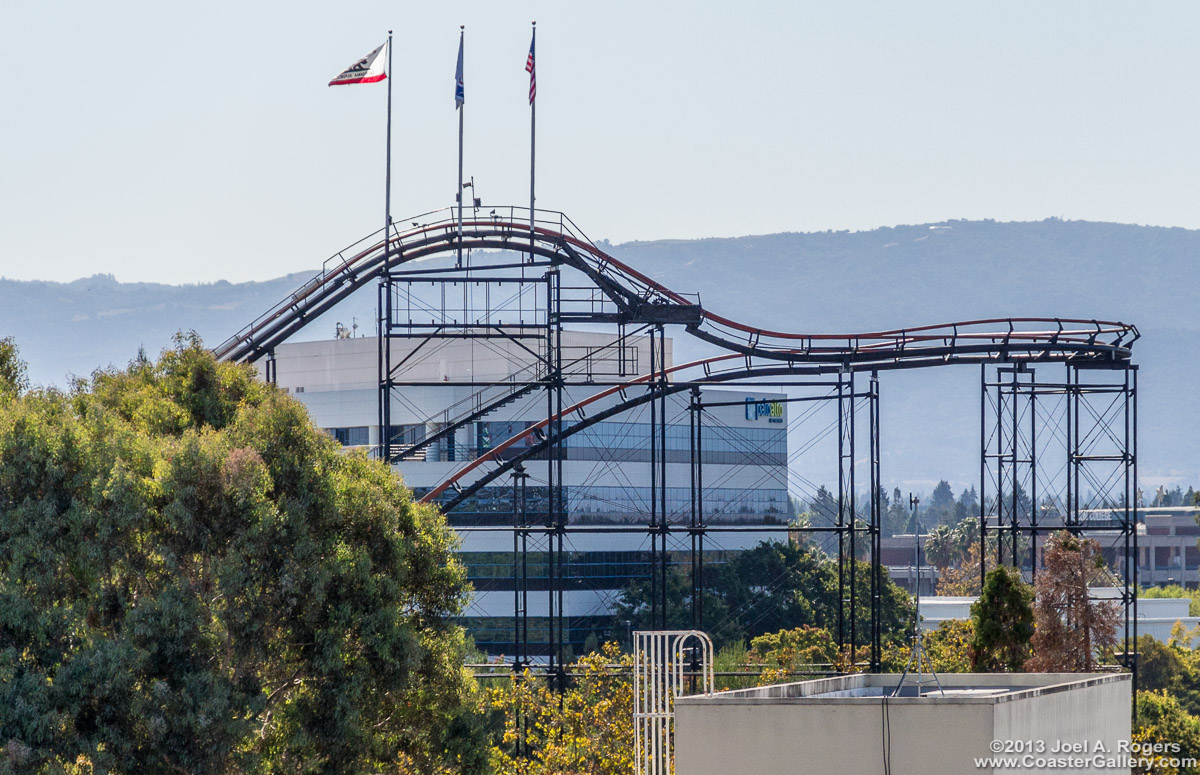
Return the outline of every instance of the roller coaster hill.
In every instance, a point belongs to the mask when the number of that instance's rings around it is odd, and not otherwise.
[[[265,378],[291,391],[345,444],[364,446],[399,469],[422,502],[438,504],[461,534],[468,568],[477,590],[469,619],[478,644],[520,666],[533,663],[557,672],[589,633],[607,634],[616,592],[635,577],[648,582],[653,627],[685,619],[705,630],[704,568],[763,539],[802,535],[840,558],[838,643],[869,649],[872,669],[881,663],[881,386],[890,370],[974,367],[979,371],[979,478],[981,574],[994,562],[1036,572],[1041,539],[1051,530],[1065,529],[1101,539],[1121,590],[1129,660],[1136,640],[1137,509],[1137,367],[1130,360],[1138,330],[1131,324],[1099,320],[1028,318],[973,320],[865,333],[792,333],[730,320],[686,294],[671,290],[599,248],[564,213],[520,208],[474,209],[460,222],[450,208],[398,221],[329,258],[319,273],[214,350],[220,359],[257,364]],[[302,342],[288,341],[357,291],[370,285],[377,294],[377,336]],[[788,526],[793,500],[814,503],[817,487],[806,475],[809,460],[837,475],[804,527]],[[701,339],[714,355],[675,364],[668,334]],[[672,610],[667,581],[679,573],[692,585],[686,611]],[[852,557],[869,561],[869,580],[856,579]]]

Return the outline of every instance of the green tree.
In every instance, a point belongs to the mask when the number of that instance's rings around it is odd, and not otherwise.
[[[1138,639],[1138,678],[1140,687],[1150,691],[1166,691],[1174,695],[1178,694],[1187,679],[1187,666],[1181,650],[1162,643],[1151,636],[1143,634]]]
[[[454,539],[438,512],[417,506],[386,465],[345,454],[309,422],[302,405],[256,379],[249,367],[217,363],[194,336],[183,338],[156,363],[137,361],[129,369],[98,374],[67,393],[38,389],[0,400],[0,761],[21,772],[51,772],[80,763],[110,773],[239,772],[356,773],[409,766],[430,771],[446,762],[469,767],[472,750],[449,738],[462,732],[471,680],[461,668],[462,632],[453,622],[467,592],[463,571],[452,555]],[[2,380],[12,386],[11,354],[0,354]]]
[[[908,524],[909,516],[907,506],[907,500],[903,498],[899,488],[894,488],[889,498],[886,492],[881,486],[881,534],[886,537],[904,533]]]
[[[910,593],[892,581],[885,567],[882,572],[882,584],[879,590],[880,608],[880,625],[883,643],[901,642],[910,634],[915,615],[915,607]],[[854,588],[858,607],[855,619],[856,633],[860,642],[867,638],[870,631],[870,575],[873,569],[869,562],[854,560],[855,572]],[[837,589],[836,582],[830,586],[831,607],[836,606]],[[836,619],[831,619],[824,625],[832,630],[836,630]],[[849,587],[848,568],[844,576]]]
[[[614,616],[611,632],[612,638],[627,648],[632,648],[631,633],[636,630],[654,628],[657,607],[662,605],[664,591],[647,576],[633,580],[621,593],[614,607]],[[688,574],[676,564],[668,565],[666,591],[666,629],[691,629],[693,599],[691,582]],[[704,614],[706,622],[727,622],[728,626],[710,634],[720,644],[743,639],[736,620],[728,619],[724,597],[712,593],[711,575],[718,572],[718,567],[709,567],[705,572],[707,583],[704,592]]]
[[[715,686],[718,691],[746,688],[756,685],[754,670],[747,667],[748,661],[748,649],[745,643],[740,642],[728,643],[716,652],[714,658]]]
[[[950,524],[956,521],[955,507],[956,503],[952,488],[947,481],[941,479],[932,492],[922,521],[928,525]]]
[[[708,576],[712,584],[712,593],[708,598],[721,600],[726,613],[720,618],[710,615],[707,599],[705,605],[705,622],[726,641],[735,633],[739,639],[750,639],[758,635],[804,624],[827,626],[835,614],[835,601],[830,589],[836,589],[836,565],[814,547],[791,542],[765,541],[748,550],[731,554],[729,561]]]
[[[838,563],[811,545],[767,540],[748,550],[732,553],[724,563],[707,565],[704,576],[704,627],[719,648],[731,643],[742,643],[760,635],[807,625],[836,631],[839,605]],[[624,589],[615,608],[613,634],[625,639],[627,630],[651,628],[650,581],[642,578]],[[881,591],[881,625],[886,638],[902,637],[910,625],[913,608],[910,596],[884,575]],[[667,628],[691,628],[691,584],[687,575],[673,565],[667,581]],[[854,589],[858,604],[855,625],[861,641],[869,631],[870,564],[857,560],[854,566]],[[848,563],[843,576],[849,592],[850,574]],[[849,635],[849,621],[844,624]]]
[[[838,517],[838,499],[822,484],[808,505],[808,511],[812,513],[813,524],[824,525],[836,524]]]
[[[833,635],[826,629],[806,625],[804,626],[761,635],[752,639],[746,657],[748,663],[761,665],[759,685],[795,680],[795,674],[802,672],[805,668],[819,672],[830,670],[837,660],[838,650]]]
[[[922,648],[936,672],[955,673],[970,672],[973,652],[971,646],[975,627],[970,619],[962,620],[947,620],[940,622],[937,628],[924,631]],[[899,673],[909,664],[912,652],[912,637],[905,640],[896,640],[884,645],[881,662],[883,671]]]
[[[1151,691],[1164,691],[1177,700],[1183,709],[1194,715],[1200,714],[1200,654],[1186,645],[1192,639],[1185,634],[1181,623],[1176,623],[1176,629],[1184,638],[1172,638],[1166,645],[1146,634],[1138,637],[1138,673],[1139,687]]]
[[[972,646],[974,635],[974,622],[969,620],[947,620],[940,623],[937,628],[925,634],[924,648],[935,671],[946,673],[954,672],[959,673],[970,671],[974,652]]]
[[[1133,725],[1132,743],[1145,746],[1152,751],[1152,746],[1168,746],[1162,754],[1138,754],[1153,759],[1153,765],[1147,769],[1135,769],[1134,772],[1162,775],[1181,775],[1194,772],[1192,768],[1182,770],[1169,764],[1170,760],[1176,758],[1200,758],[1200,720],[1183,709],[1175,699],[1166,693],[1151,691],[1138,691],[1136,701],[1136,714]]]
[[[955,507],[955,511],[959,521],[971,517],[977,517],[979,508],[977,493],[973,485],[968,489],[963,490]]]
[[[17,346],[11,337],[0,338],[0,400],[7,398],[16,398],[28,385],[26,374],[26,366],[20,358]]]
[[[970,607],[974,633],[970,644],[973,654],[972,669],[977,672],[1020,671],[1030,653],[1030,640],[1034,633],[1033,590],[1021,581],[1019,570],[1006,566],[999,566],[987,573],[980,598]]]
[[[924,558],[930,563],[942,569],[962,566],[971,558],[971,549],[979,540],[978,519],[969,517],[953,525],[942,524],[937,526],[926,536]]]
[[[1177,507],[1186,505],[1184,499],[1184,494],[1181,487],[1178,485],[1168,493],[1168,506]]]
[[[759,634],[779,630],[794,622],[794,626],[825,619],[831,612],[826,609],[830,599],[827,590],[829,584],[836,581],[836,567],[815,549],[798,547],[790,543],[766,541],[749,550],[733,553],[726,562],[707,564],[704,574],[703,603],[704,626],[718,648],[732,642],[743,642]],[[634,581],[622,592],[614,609],[613,634],[627,647],[629,630],[650,629],[658,626],[652,616],[656,606],[661,606],[664,591],[652,584],[648,577]],[[692,627],[692,587],[689,575],[677,565],[671,565],[667,574],[665,623],[668,629],[687,629]],[[660,597],[652,602],[655,592]]]
[[[600,651],[585,656],[570,666],[569,671],[576,678],[562,694],[550,689],[545,680],[536,678],[527,673],[511,677],[481,693],[481,708],[485,713],[498,715],[501,720],[501,732],[489,751],[490,769],[496,775],[623,775],[633,770],[633,691],[630,677],[633,667],[633,655],[622,654],[616,643],[607,643]]]

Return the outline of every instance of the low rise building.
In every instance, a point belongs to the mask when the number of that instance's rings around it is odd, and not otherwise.
[[[1139,507],[1136,536],[1138,564],[1136,582],[1143,588],[1176,585],[1191,589],[1200,589],[1200,506],[1183,507]],[[912,592],[917,575],[914,569],[914,536],[909,534],[881,537],[881,558],[895,582]],[[1126,552],[1123,538],[1110,533],[1084,530],[1082,535],[1098,540],[1105,558],[1115,575],[1122,576],[1126,563]],[[922,534],[922,565],[920,573],[923,594],[933,594],[941,571],[925,563],[924,548],[929,534]],[[1039,547],[1061,522],[1052,517],[1043,517],[1038,538]],[[1084,513],[1084,519],[1108,517],[1112,512],[1096,512]],[[1024,570],[1028,579],[1031,568],[1028,552],[1025,552]]]
[[[1136,626],[1138,635],[1149,635],[1166,644],[1178,623],[1187,631],[1195,630],[1200,624],[1200,617],[1192,616],[1189,611],[1191,601],[1187,598],[1142,598],[1137,600]],[[935,629],[944,621],[970,619],[970,607],[979,599],[974,596],[922,596],[921,602],[922,627],[927,630]],[[1122,589],[1108,587],[1090,590],[1094,599],[1120,601]],[[1125,634],[1124,620],[1122,619],[1117,632],[1117,639],[1122,642]]]

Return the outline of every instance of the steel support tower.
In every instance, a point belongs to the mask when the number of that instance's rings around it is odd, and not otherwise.
[[[1080,362],[1053,369],[1061,374],[1057,381],[1038,379],[1037,369],[1029,364],[981,368],[980,439],[980,578],[982,583],[992,553],[995,563],[1022,569],[1033,582],[1040,567],[1042,543],[1053,532],[1062,530],[1098,540],[1115,574],[1124,626],[1123,661],[1136,675],[1138,553],[1137,432],[1137,366],[1125,361],[1105,363]]]

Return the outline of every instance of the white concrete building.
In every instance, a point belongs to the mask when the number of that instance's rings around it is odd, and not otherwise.
[[[1139,598],[1137,602],[1137,635],[1149,635],[1166,644],[1176,623],[1181,623],[1188,631],[1200,626],[1200,617],[1191,616],[1189,612],[1189,598]],[[974,596],[922,596],[921,601],[922,627],[926,630],[936,629],[943,621],[970,619],[970,608],[978,598]],[[1120,601],[1121,590],[1117,588],[1099,588],[1091,591],[1094,598]],[[1117,632],[1117,640],[1123,640],[1125,633],[1123,617]]]
[[[392,340],[395,380],[410,384],[395,389],[391,406],[391,438],[397,447],[426,440],[457,418],[496,401],[501,405],[393,465],[419,497],[478,456],[514,437],[521,437],[501,455],[514,455],[535,442],[534,433],[521,434],[549,413],[545,391],[519,389],[535,375],[540,344],[501,339]],[[564,440],[563,485],[569,524],[588,525],[591,532],[571,534],[567,589],[563,602],[569,642],[581,645],[589,634],[606,635],[612,627],[611,604],[631,579],[648,574],[647,535],[619,528],[649,523],[650,468],[650,410],[645,406],[597,423]],[[714,557],[751,546],[769,536],[785,539],[790,510],[787,487],[787,405],[778,394],[753,390],[702,390],[701,399],[708,405],[703,414],[704,518],[710,524],[761,525],[764,532],[720,534],[707,544]],[[283,344],[276,351],[276,383],[306,405],[315,423],[348,447],[377,447],[380,443],[377,339],[365,337]],[[514,602],[512,575],[513,540],[511,531],[483,529],[513,526],[513,489],[510,477],[501,477],[472,496],[451,515],[451,523],[460,529],[463,557],[476,590],[468,623],[479,645],[499,654],[510,641]],[[569,377],[563,400],[565,407],[581,402],[613,384],[649,371],[650,338],[629,336],[620,346],[604,333],[563,332],[563,370]],[[667,398],[666,479],[667,513],[669,521],[686,526],[691,512],[689,398],[685,391]],[[546,504],[546,462],[534,458],[526,462],[528,512],[535,514]],[[632,386],[592,402],[564,419],[564,428],[613,406],[644,387]],[[547,594],[530,594],[528,616],[547,616]],[[545,589],[535,555],[530,576]],[[671,341],[666,339],[666,367],[671,367]],[[682,535],[673,550],[685,550]]]
[[[927,686],[918,698],[910,682],[900,696],[892,697],[900,676],[859,674],[833,678],[678,698],[675,703],[674,748],[677,775],[726,775],[730,773],[890,773],[894,775],[981,773],[1077,773],[1130,771],[1130,748],[1131,675],[1123,674],[939,674],[942,691]]]

